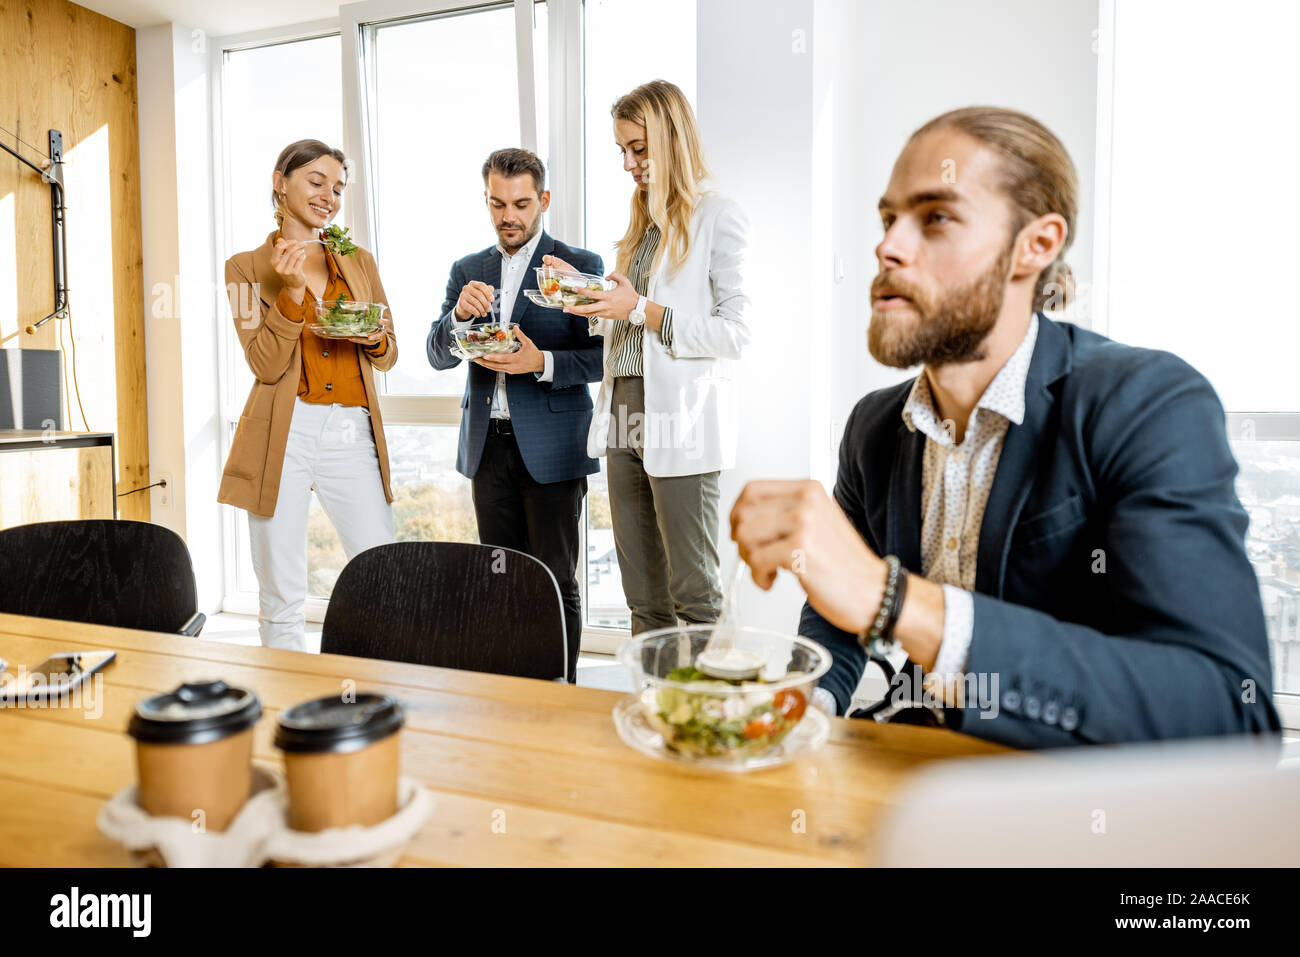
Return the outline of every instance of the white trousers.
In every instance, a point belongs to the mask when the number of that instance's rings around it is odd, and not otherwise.
[[[285,454],[275,513],[271,518],[247,513],[252,560],[259,584],[259,630],[262,646],[306,651],[303,607],[308,588],[307,529],[310,495],[314,491],[338,535],[348,560],[365,549],[395,541],[392,510],[385,498],[369,413],[366,408],[308,403],[298,398],[295,403]]]

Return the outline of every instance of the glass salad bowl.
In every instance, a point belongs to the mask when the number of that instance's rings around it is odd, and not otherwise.
[[[380,321],[387,309],[386,304],[351,300],[341,297],[333,301],[315,303],[316,322],[309,327],[316,335],[328,338],[345,338],[357,336],[369,336],[381,327]]]
[[[615,724],[625,743],[652,756],[726,770],[739,771],[783,763],[820,746],[829,734],[829,720],[810,704],[812,690],[831,665],[831,655],[825,648],[805,638],[755,628],[725,626],[735,648],[758,654],[765,663],[756,678],[742,681],[715,678],[696,668],[697,658],[716,628],[713,624],[658,629],[633,638],[620,650],[619,658],[631,673],[635,692],[614,709]]]
[[[490,321],[465,325],[457,323],[452,326],[454,341],[453,350],[463,359],[473,359],[488,355],[500,355],[513,353],[522,348],[522,344],[515,335],[516,324],[509,321]]]
[[[613,288],[614,284],[597,275],[563,271],[554,267],[542,266],[536,268],[539,294],[547,306],[559,307],[588,304],[595,301],[584,293],[591,291],[603,291]]]

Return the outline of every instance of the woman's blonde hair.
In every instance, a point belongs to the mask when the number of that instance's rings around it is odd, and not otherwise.
[[[958,130],[994,150],[1001,157],[1002,189],[1017,209],[1012,238],[1030,221],[1048,213],[1059,213],[1067,224],[1067,235],[1055,260],[1040,274],[1034,290],[1034,310],[1063,308],[1074,296],[1074,278],[1063,258],[1074,240],[1078,210],[1078,180],[1075,166],[1063,144],[1046,126],[1026,114],[1005,108],[978,106],[954,110],[932,119],[911,135],[909,143],[929,132],[947,129]]]
[[[627,275],[637,248],[649,224],[653,222],[660,230],[661,240],[655,256],[654,269],[662,261],[666,246],[669,251],[671,272],[676,272],[685,263],[690,251],[690,223],[700,197],[700,185],[708,173],[703,157],[698,127],[692,108],[679,87],[667,81],[655,80],[640,86],[617,100],[610,111],[614,119],[629,121],[645,128],[650,164],[648,168],[648,188],[634,190],[628,230],[618,244],[617,271]]]

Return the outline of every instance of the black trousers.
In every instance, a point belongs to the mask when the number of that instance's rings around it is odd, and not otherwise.
[[[490,429],[481,461],[471,484],[479,537],[482,544],[512,548],[536,557],[546,565],[557,581],[564,608],[569,682],[575,682],[577,659],[582,630],[581,597],[577,577],[579,550],[579,519],[588,481],[583,477],[546,484],[536,482],[529,474],[512,434],[500,434]]]

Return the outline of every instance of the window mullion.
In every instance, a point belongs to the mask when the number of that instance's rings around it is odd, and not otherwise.
[[[552,193],[552,203],[548,214],[552,234],[571,244],[586,243],[584,215],[584,124],[582,0],[548,0],[549,90],[548,102],[551,155],[547,164]]]
[[[533,34],[534,30],[533,13],[534,0],[514,0],[516,43],[516,58],[519,107],[520,145],[535,153],[538,148],[536,92],[533,44]]]

